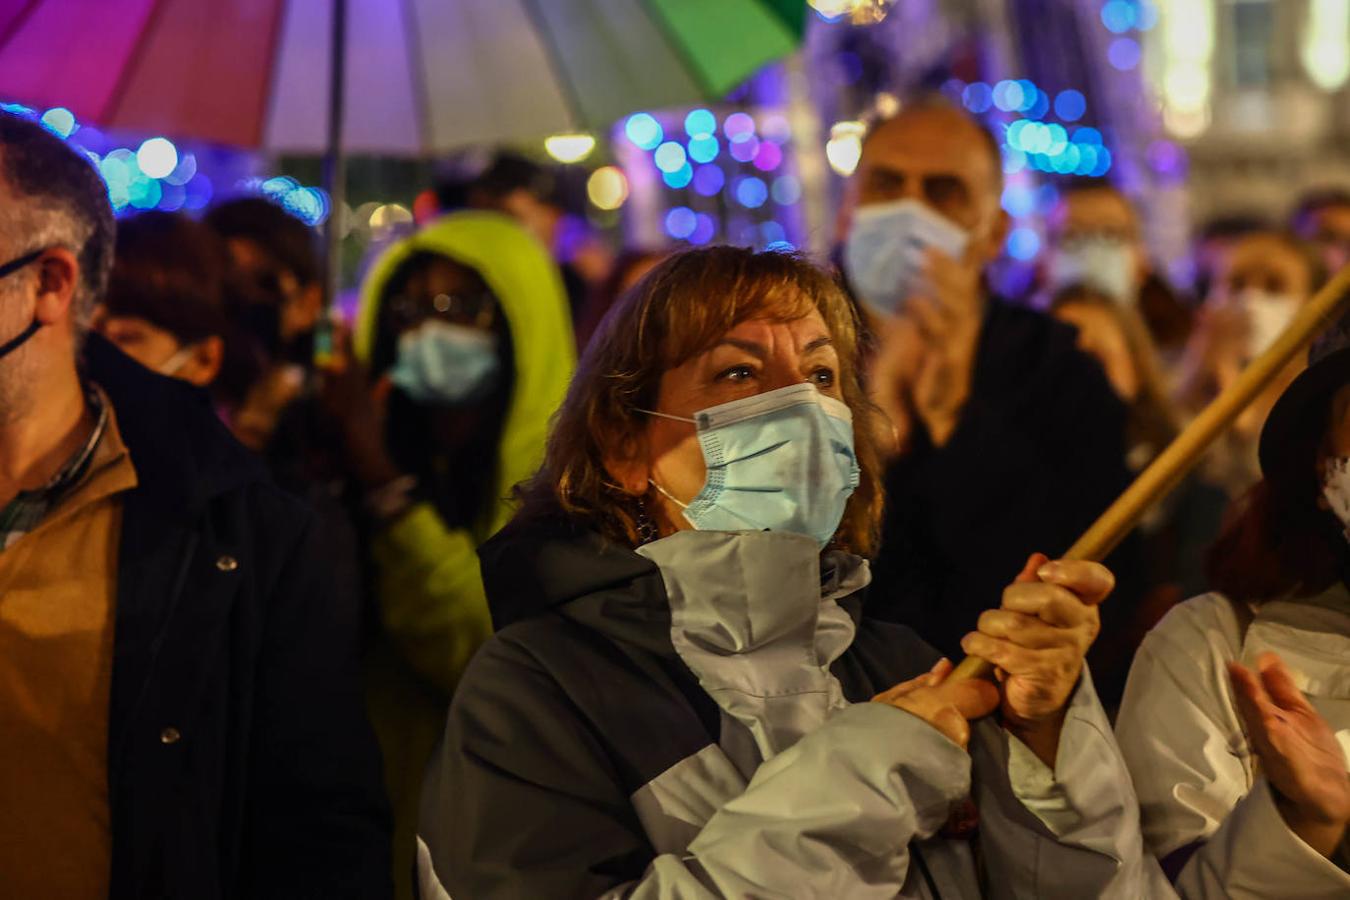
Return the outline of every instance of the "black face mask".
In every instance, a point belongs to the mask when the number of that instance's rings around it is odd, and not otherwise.
[[[35,318],[28,327],[15,337],[0,346],[0,359],[2,359],[23,345],[44,325]],[[0,266],[0,280],[20,270],[38,259],[46,250],[36,250]]]

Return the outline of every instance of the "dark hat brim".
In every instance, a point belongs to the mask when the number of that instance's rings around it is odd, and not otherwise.
[[[1282,466],[1287,446],[1301,442],[1289,440],[1299,432],[1312,426],[1324,427],[1327,406],[1333,394],[1341,387],[1350,383],[1350,346],[1330,353],[1303,371],[1280,396],[1273,408],[1262,430],[1259,443],[1259,460],[1263,474],[1269,474]]]

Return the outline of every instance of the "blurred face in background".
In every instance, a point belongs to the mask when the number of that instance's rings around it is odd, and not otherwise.
[[[1314,287],[1314,262],[1282,233],[1259,231],[1238,241],[1219,271],[1208,302],[1211,312],[1232,319],[1232,335],[1242,359],[1250,360],[1268,348],[1284,330],[1310,296]]]
[[[1306,258],[1285,239],[1274,233],[1258,233],[1244,238],[1234,245],[1220,272],[1219,286],[1231,298],[1250,292],[1260,292],[1270,295],[1286,297],[1301,303],[1309,297],[1312,291],[1312,276]]]
[[[980,125],[960,111],[941,106],[911,108],[878,125],[865,140],[857,172],[850,181],[850,193],[840,213],[840,236],[848,235],[854,208],[909,199],[918,201],[965,231],[971,240],[968,255],[981,266],[999,257],[1009,221],[1001,206],[1001,164]]]
[[[1099,188],[1081,189],[1066,193],[1052,214],[1050,222],[1050,250],[1047,277],[1052,289],[1064,288],[1072,284],[1087,283],[1121,302],[1134,302],[1148,274],[1147,254],[1142,242],[1140,224],[1135,209],[1128,199],[1115,189],[1103,186]]]
[[[212,336],[195,343],[184,343],[172,333],[140,317],[107,315],[105,311],[97,317],[95,327],[105,337],[125,353],[147,368],[201,387],[209,386],[219,373],[223,360],[223,342],[219,336]]]
[[[1078,348],[1098,360],[1117,395],[1128,404],[1137,401],[1141,388],[1141,374],[1138,370],[1126,335],[1117,316],[1109,309],[1098,303],[1069,301],[1056,307],[1052,315],[1078,329]]]
[[[1335,203],[1314,208],[1297,222],[1298,236],[1314,245],[1318,250],[1329,274],[1333,274],[1350,261],[1350,205]]]
[[[269,320],[261,326],[267,330],[275,329],[277,339],[283,347],[313,331],[322,313],[322,284],[302,284],[294,273],[279,265],[266,250],[249,238],[231,237],[227,241],[233,262],[245,282],[254,287],[258,308],[255,312]]]

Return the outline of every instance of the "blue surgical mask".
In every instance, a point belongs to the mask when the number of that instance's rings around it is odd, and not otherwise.
[[[850,285],[860,298],[879,312],[897,313],[908,296],[925,288],[923,274],[926,253],[931,247],[953,258],[961,258],[969,239],[965,231],[917,200],[905,200],[862,206],[857,209],[844,247],[844,266]]]
[[[810,535],[823,547],[831,541],[842,519],[849,498],[859,483],[860,471],[854,450],[852,416],[846,404],[824,395],[813,384],[803,383],[741,399],[696,413],[692,419],[645,411],[655,415],[695,424],[708,473],[703,488],[686,506],[654,482],[652,486],[682,508],[684,517],[695,529],[711,531],[770,530]]]
[[[430,405],[453,405],[461,403],[479,393],[497,374],[500,366],[496,338],[489,332],[430,318],[400,337],[396,361],[389,373],[390,380],[415,402]]]

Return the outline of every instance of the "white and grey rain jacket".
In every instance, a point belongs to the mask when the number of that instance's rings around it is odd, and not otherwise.
[[[906,628],[863,618],[861,594],[870,579],[865,561],[840,553],[820,555],[813,540],[787,534],[683,532],[631,552],[591,534],[534,528],[510,529],[481,550],[484,576],[499,631],[479,652],[457,690],[445,736],[424,786],[421,824],[423,897],[484,898],[1069,898],[1173,896],[1155,863],[1144,854],[1135,797],[1109,726],[1086,675],[1071,701],[1054,772],[991,719],[975,724],[969,754],[915,716],[867,699],[930,668],[938,655]],[[979,810],[978,830],[965,838],[941,836],[952,812],[968,797]]]

